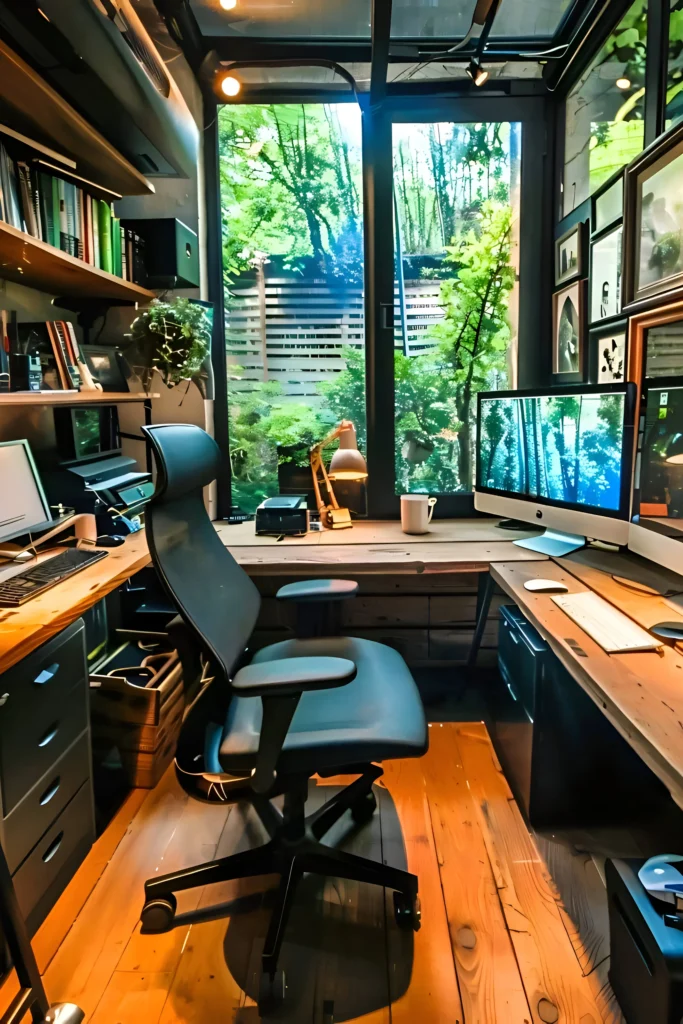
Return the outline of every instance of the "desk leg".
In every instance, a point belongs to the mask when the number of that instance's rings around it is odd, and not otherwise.
[[[492,599],[495,584],[490,572],[479,572],[475,631],[466,665],[468,668],[475,667]]]

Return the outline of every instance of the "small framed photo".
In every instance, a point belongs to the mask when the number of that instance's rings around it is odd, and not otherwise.
[[[589,318],[590,323],[594,323],[617,316],[621,310],[622,231],[621,224],[613,227],[591,242],[590,267],[590,285]]]
[[[553,372],[557,378],[557,383],[568,383],[583,382],[585,377],[584,364],[584,303],[585,281],[577,281],[553,295]]]
[[[608,228],[613,226],[622,220],[624,205],[624,169],[620,168],[591,198],[591,236],[599,235]]]
[[[582,273],[582,222],[575,225],[555,242],[555,284],[560,285],[581,277]]]
[[[628,319],[620,319],[589,329],[589,374],[591,382],[601,384],[623,383],[627,377]]]

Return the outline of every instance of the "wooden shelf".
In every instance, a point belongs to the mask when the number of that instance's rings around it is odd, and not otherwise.
[[[5,108],[14,109],[24,124],[28,124],[46,143],[49,139],[55,148],[77,161],[78,173],[124,195],[150,194],[155,192],[154,186],[65,100],[4,42],[0,39],[0,95]]]
[[[46,405],[92,405],[129,403],[140,402],[150,399],[158,398],[160,394],[139,392],[78,392],[74,393],[54,391],[47,393],[18,392],[0,394],[0,408],[7,406]]]
[[[155,293],[149,290],[94,267],[0,220],[0,279],[6,279],[58,296],[99,299],[121,300],[146,304],[155,298]]]

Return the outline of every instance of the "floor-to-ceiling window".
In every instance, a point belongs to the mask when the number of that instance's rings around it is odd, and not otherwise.
[[[232,502],[249,513],[265,498],[287,488],[287,480],[307,480],[308,450],[344,417],[355,422],[361,449],[365,447],[365,376],[363,310],[363,237],[361,115],[357,103],[232,105],[219,109],[220,179],[222,216]]]
[[[467,493],[473,490],[477,392],[515,385],[517,331],[521,149],[521,124],[516,122],[432,123],[395,123],[393,127],[396,275],[395,388],[396,492]]]

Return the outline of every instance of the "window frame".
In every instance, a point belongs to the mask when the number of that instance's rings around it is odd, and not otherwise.
[[[424,97],[389,97],[379,109],[371,109],[367,96],[361,95],[364,260],[367,451],[367,510],[369,519],[397,519],[400,515],[400,496],[395,494],[394,445],[394,251],[392,123],[507,121],[521,123],[520,218],[524,217],[523,240],[520,234],[520,279],[518,325],[518,386],[527,388],[542,385],[550,373],[548,346],[542,343],[550,331],[550,299],[553,276],[547,260],[538,261],[544,239],[551,236],[554,219],[552,163],[555,105],[546,96],[461,96],[455,94]],[[217,101],[205,103],[204,153],[207,202],[207,244],[209,299],[214,305],[212,355],[215,380],[214,431],[222,456],[218,479],[217,518],[228,518],[232,506],[228,419],[228,390],[225,343]],[[439,495],[434,516],[451,518],[475,515],[473,493]],[[330,95],[309,93],[304,102],[331,102]],[[288,101],[273,94],[269,103]]]

